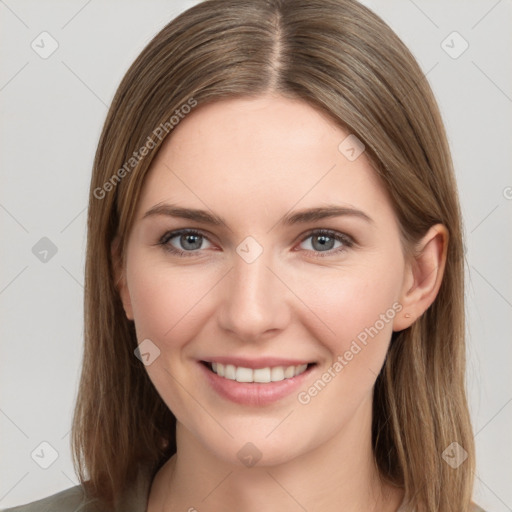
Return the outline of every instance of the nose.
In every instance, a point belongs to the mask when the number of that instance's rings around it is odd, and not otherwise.
[[[274,336],[288,325],[291,316],[290,311],[290,302],[292,295],[282,278],[271,266],[271,260],[264,251],[256,260],[249,263],[235,253],[233,260],[233,267],[224,280],[221,305],[217,310],[218,321],[221,328],[234,334],[238,338],[243,341],[252,342]]]

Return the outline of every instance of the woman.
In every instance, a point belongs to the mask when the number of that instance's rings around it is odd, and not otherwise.
[[[142,52],[123,79],[108,114],[95,159],[89,206],[85,310],[85,354],[73,430],[74,457],[82,485],[16,510],[203,511],[308,510],[453,512],[481,510],[471,503],[475,452],[464,387],[463,249],[457,192],[444,128],[430,87],[413,57],[384,21],[353,0],[207,0],[186,11],[163,29]]]

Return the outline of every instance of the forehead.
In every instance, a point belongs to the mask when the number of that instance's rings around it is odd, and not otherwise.
[[[391,209],[384,189],[364,153],[351,162],[338,147],[350,134],[326,115],[303,101],[268,95],[256,98],[229,99],[198,107],[182,120],[163,144],[146,177],[140,201],[140,208],[147,208],[160,202],[170,201],[190,207],[214,209],[226,217],[239,214],[252,218],[256,215],[281,215],[296,204],[302,208],[336,203],[374,209]]]

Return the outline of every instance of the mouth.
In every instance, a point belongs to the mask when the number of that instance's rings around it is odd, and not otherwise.
[[[257,368],[250,368],[242,366],[238,366],[231,364],[223,364],[219,362],[210,362],[202,361],[210,371],[223,378],[241,383],[264,383],[279,382],[296,377],[304,373],[311,367],[316,363],[308,363],[297,365],[287,365]]]
[[[255,361],[239,360],[235,361],[231,358],[222,358],[224,361],[199,361],[199,367],[209,386],[217,395],[232,402],[242,405],[253,406],[263,406],[278,403],[281,399],[289,398],[298,392],[299,388],[304,386],[306,381],[315,369],[317,363],[307,363],[303,361],[281,360],[265,360]]]

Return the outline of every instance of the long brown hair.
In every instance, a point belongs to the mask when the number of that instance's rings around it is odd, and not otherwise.
[[[438,108],[425,76],[407,48],[380,18],[354,0],[206,0],[187,10],[162,29],[136,59],[121,82],[108,113],[96,153],[90,192],[85,287],[85,343],[83,367],[73,425],[73,454],[78,476],[90,494],[106,504],[114,505],[142,467],[153,475],[175,451],[175,418],[152,385],[142,363],[133,355],[137,344],[133,322],[127,321],[116,289],[112,243],[117,239],[122,256],[143,180],[160,146],[182,117],[206,103],[234,97],[254,96],[269,92],[300,99],[322,111],[359,138],[391,197],[406,251],[435,223],[444,223],[450,234],[444,278],[435,303],[409,328],[393,335],[389,352],[374,389],[373,440],[375,460],[383,478],[405,489],[409,508],[418,512],[459,512],[469,510],[473,482],[474,446],[465,392],[464,259],[460,211],[449,149]],[[442,452],[455,441],[468,453],[468,459],[455,470],[443,460]]]

